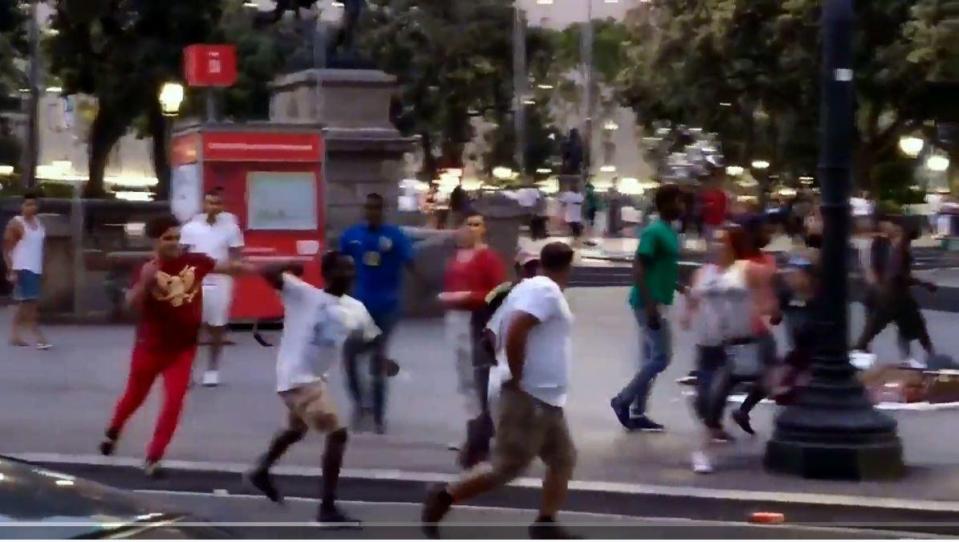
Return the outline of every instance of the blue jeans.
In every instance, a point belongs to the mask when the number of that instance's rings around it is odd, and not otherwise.
[[[634,314],[639,328],[642,357],[642,366],[636,375],[616,397],[616,401],[622,404],[634,404],[633,412],[637,414],[645,414],[648,398],[652,384],[656,377],[666,369],[671,361],[672,349],[672,339],[670,325],[665,315],[661,315],[659,330],[649,329],[645,309],[641,308],[634,308]]]
[[[370,362],[370,374],[373,412],[375,421],[380,424],[384,421],[386,394],[386,366],[388,342],[392,332],[399,320],[399,311],[384,313],[370,313],[381,334],[377,339],[370,343],[364,343],[353,340],[348,340],[343,349],[347,385],[356,410],[364,407],[364,401],[359,366],[359,356],[371,351]]]

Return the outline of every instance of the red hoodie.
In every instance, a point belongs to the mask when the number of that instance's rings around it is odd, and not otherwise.
[[[466,301],[449,304],[448,308],[455,310],[475,311],[485,306],[485,299],[489,292],[507,280],[504,266],[498,255],[491,248],[481,248],[473,252],[472,258],[467,261],[461,261],[458,257],[454,256],[447,265],[444,277],[444,292],[469,292],[470,294]]]

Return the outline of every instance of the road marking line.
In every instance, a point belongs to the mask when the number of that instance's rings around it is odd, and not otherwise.
[[[671,486],[600,481],[572,480],[569,485],[570,491],[585,491],[634,495],[647,495],[742,501],[759,501],[789,504],[800,504],[879,508],[886,509],[959,513],[959,501],[941,500],[921,500],[853,495],[824,494],[808,492],[783,492],[758,490],[718,489],[687,486]],[[36,463],[125,467],[142,468],[142,460],[137,458],[105,457],[97,455],[46,453],[7,454],[19,460]],[[345,478],[427,483],[448,482],[458,479],[458,474],[406,471],[398,469],[344,469],[341,476]],[[209,462],[178,460],[165,460],[162,465],[175,470],[242,474],[248,470],[252,464],[225,462]],[[290,466],[279,466],[271,471],[278,476],[321,477],[321,468]],[[510,486],[539,489],[543,483],[539,478],[518,478]]]
[[[677,517],[661,517],[631,516],[583,511],[566,511],[565,514],[605,520],[597,524],[573,522],[568,525],[573,528],[596,527],[621,528],[662,526],[687,527],[732,526],[743,528],[751,527],[746,521],[705,520]],[[811,522],[798,524],[771,525],[761,527],[767,529],[792,529],[799,528],[803,530],[868,534],[879,534],[902,537],[904,532],[885,529],[876,529],[864,524],[850,524],[844,527],[832,527],[833,523],[821,522]],[[420,503],[399,501],[379,501],[337,500],[339,504],[376,507],[380,506],[419,507]],[[457,504],[453,510],[535,513],[535,509]],[[208,492],[141,489],[133,492],[148,495],[187,496],[212,497]],[[238,526],[316,526],[311,522],[250,522],[235,524]],[[244,494],[231,494],[221,496],[226,498],[263,501],[264,497],[260,495]],[[321,502],[318,498],[287,496],[284,501],[314,504]],[[908,533],[910,538],[930,539],[947,538],[943,536],[924,533]],[[408,524],[385,524],[373,523],[363,520],[363,526],[421,526],[419,522]],[[495,527],[528,527],[528,522],[512,524],[498,522]],[[457,522],[450,522],[451,527],[469,527],[475,524]],[[887,527],[904,526],[913,526],[909,523],[889,523],[880,525]],[[489,523],[479,523],[474,526],[489,526]],[[612,524],[608,522],[617,520],[625,522]],[[937,525],[947,525],[942,523],[930,523]],[[214,523],[219,526],[228,524]],[[931,525],[927,521],[923,525]]]

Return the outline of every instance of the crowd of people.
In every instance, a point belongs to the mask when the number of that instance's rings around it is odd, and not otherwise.
[[[270,476],[270,467],[311,429],[325,434],[322,499],[316,518],[323,523],[355,522],[335,505],[337,483],[351,429],[387,432],[387,387],[400,366],[389,357],[389,339],[401,317],[400,294],[405,270],[416,273],[414,244],[402,229],[386,222],[383,197],[371,193],[364,202],[364,221],[343,232],[337,248],[321,255],[322,289],[304,281],[302,264],[284,263],[255,267],[241,258],[243,239],[236,218],[224,212],[221,192],[208,192],[203,213],[184,225],[169,215],[150,220],[145,231],[155,248],[127,292],[126,301],[139,315],[126,386],[117,402],[99,447],[101,454],[112,455],[128,420],[144,401],[156,379],[163,378],[164,399],[146,455],[145,473],[159,477],[164,453],[176,430],[192,376],[201,328],[210,330],[210,360],[200,383],[215,387],[235,275],[259,274],[278,291],[286,316],[276,359],[276,389],[289,417],[247,475],[249,482],[276,503],[284,499]],[[729,396],[738,387],[746,387],[746,400],[729,415],[735,425],[753,435],[749,412],[766,397],[785,403],[808,377],[814,346],[813,317],[820,278],[821,220],[805,220],[795,233],[803,242],[779,260],[766,252],[776,220],[766,212],[735,212],[717,184],[707,183],[701,199],[702,229],[708,240],[707,261],[687,280],[680,276],[680,223],[687,215],[688,193],[676,185],[664,185],[655,192],[653,218],[640,232],[629,304],[637,324],[641,359],[637,373],[609,403],[616,421],[628,432],[664,431],[649,413],[648,399],[657,377],[673,362],[674,338],[667,310],[682,298],[684,310],[678,320],[695,338],[694,370],[684,381],[695,386],[694,411],[703,426],[703,438],[691,452],[691,468],[698,473],[712,472],[716,446],[734,439],[722,423]],[[455,445],[464,475],[458,482],[431,488],[421,517],[430,536],[451,507],[512,481],[537,457],[547,463],[540,514],[530,531],[537,537],[564,537],[567,533],[555,521],[576,463],[576,450],[564,413],[570,381],[573,314],[564,296],[573,266],[575,250],[564,242],[545,243],[540,252],[518,251],[511,281],[501,256],[486,244],[485,218],[465,205],[457,207],[456,249],[447,263],[439,301],[445,309],[446,338],[466,416],[463,442]],[[855,347],[863,351],[886,325],[897,324],[904,357],[912,360],[908,343],[917,339],[931,357],[935,353],[911,286],[935,286],[916,279],[911,273],[910,232],[891,218],[876,215],[860,254],[867,288],[868,322]],[[20,346],[22,329],[34,331],[40,348],[50,347],[35,324],[44,229],[36,218],[36,198],[26,197],[21,214],[8,227],[5,255],[17,285],[18,313],[11,341]],[[345,424],[328,388],[328,375],[341,359],[352,404],[352,420]],[[590,187],[564,192],[565,218],[574,233],[589,217]],[[773,331],[779,325],[787,326],[788,354],[780,358]]]

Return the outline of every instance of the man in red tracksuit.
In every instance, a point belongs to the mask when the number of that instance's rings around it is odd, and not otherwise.
[[[111,455],[125,423],[142,404],[158,376],[162,375],[164,383],[164,401],[152,439],[147,450],[145,473],[151,477],[159,475],[159,463],[177,427],[189,381],[197,347],[197,338],[202,316],[202,280],[211,272],[232,274],[249,269],[247,265],[235,262],[217,263],[206,255],[183,252],[180,243],[179,223],[172,215],[152,219],[146,226],[146,235],[155,242],[155,257],[144,265],[135,284],[127,293],[127,304],[141,313],[131,358],[131,367],[125,391],[119,400],[99,451],[104,455]]]

